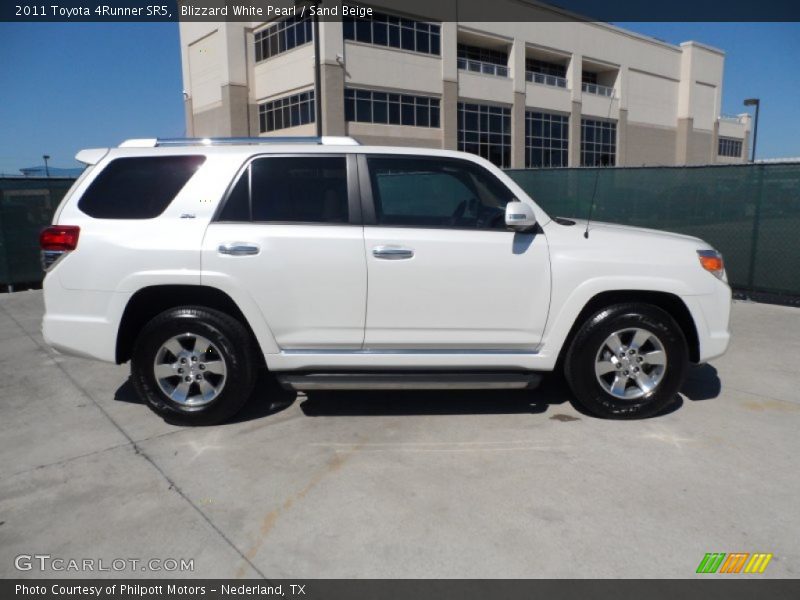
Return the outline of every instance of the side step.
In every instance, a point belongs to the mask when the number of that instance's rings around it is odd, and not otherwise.
[[[399,371],[397,372],[343,372],[321,373],[276,373],[277,379],[284,388],[296,391],[335,390],[348,390],[445,389],[514,389],[535,388],[542,378],[538,372],[452,372],[436,371],[418,372]]]

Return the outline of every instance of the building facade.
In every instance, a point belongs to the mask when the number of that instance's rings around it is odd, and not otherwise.
[[[350,135],[365,144],[419,146],[462,150],[480,154],[503,168],[599,166],[684,165],[746,162],[750,115],[721,116],[724,52],[694,41],[676,46],[607,24],[577,20],[543,21],[540,6],[530,22],[438,22],[374,9],[372,18],[319,23],[320,89],[315,91],[314,25],[309,18],[291,17],[269,22],[181,22],[180,29],[187,136],[234,136],[315,135],[317,103],[320,99],[323,135]]]

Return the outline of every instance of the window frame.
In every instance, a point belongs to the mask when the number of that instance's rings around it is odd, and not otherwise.
[[[744,140],[727,136],[718,136],[717,153],[717,157],[732,158],[742,158],[742,154],[744,150]],[[727,149],[731,150],[738,147],[738,154],[733,154],[721,151]]]
[[[458,99],[457,106],[457,113],[456,141],[458,150],[482,157],[501,169],[511,168],[511,160],[514,146],[512,138],[513,126],[511,119],[511,106],[495,103]],[[500,165],[491,160],[492,148],[500,150],[502,160]],[[492,124],[496,118],[500,118],[500,130],[493,129]],[[467,147],[477,145],[479,152],[474,152]],[[487,149],[487,157],[480,153],[482,147]],[[505,119],[508,119],[508,133],[505,129]],[[474,129],[468,121],[474,120]],[[491,109],[500,110],[499,114]]]
[[[265,152],[248,156],[244,163],[239,167],[229,183],[221,200],[211,219],[211,223],[261,225],[261,226],[280,225],[350,226],[362,226],[362,201],[360,197],[358,169],[356,154],[350,153],[333,153],[319,152],[307,153],[299,152],[287,153]],[[250,167],[255,160],[267,158],[318,158],[345,158],[347,191],[348,199],[348,220],[344,222],[296,221],[254,221],[252,215],[252,182],[248,182],[248,198],[250,218],[245,221],[223,220],[220,217],[234,190],[242,177],[251,177]]]
[[[253,56],[254,64],[260,64],[282,54],[304,46],[313,42],[313,21],[311,16],[300,17],[296,16],[280,18],[268,23],[262,28],[254,31],[254,52]],[[295,43],[290,47],[285,47],[282,51],[280,47],[281,35],[288,46],[288,30],[292,30],[292,36]],[[297,39],[296,30],[302,28],[307,40],[301,44],[296,43]],[[270,48],[270,42],[274,38],[276,50],[274,54]],[[268,48],[268,52],[265,56],[264,47]]]
[[[481,164],[463,158],[441,157],[422,154],[396,154],[373,153],[369,154],[358,154],[357,160],[361,205],[361,212],[364,226],[388,228],[439,230],[465,231],[477,233],[486,232],[513,234],[514,232],[504,226],[496,229],[491,228],[481,229],[469,227],[425,225],[379,224],[377,220],[371,173],[369,169],[367,159],[374,158],[420,160],[429,160],[440,165],[443,160],[472,165],[493,179],[509,193],[509,202],[513,201],[516,197],[512,190],[497,176]]]
[[[417,54],[423,56],[441,58],[441,22],[425,21],[410,17],[403,17],[379,10],[374,10],[371,18],[343,17],[343,39],[345,43],[350,42]],[[381,28],[385,25],[386,33],[385,44],[375,42],[375,23]],[[428,45],[428,51],[418,49],[418,36],[427,37]],[[364,33],[368,28],[369,40],[359,39],[360,34]]]
[[[525,116],[525,168],[569,168],[569,132],[571,116],[566,113],[536,109],[530,109],[526,107]],[[540,152],[544,163],[544,156],[552,157],[552,153],[556,152],[560,155],[559,165],[545,164],[534,166],[532,158]],[[552,128],[555,122],[555,118],[564,135],[560,138],[552,136]],[[539,137],[535,135],[534,126],[537,121],[542,123],[542,133]],[[544,136],[544,125],[546,121],[551,128],[548,136]],[[567,144],[565,148],[554,148],[553,143]],[[536,146],[534,140],[541,140],[541,146]],[[543,118],[539,119],[537,117],[547,117],[547,121]]]
[[[441,97],[425,94],[405,94],[398,91],[374,90],[369,88],[345,86],[343,95],[345,110],[345,121],[350,122],[407,127],[418,127],[428,129],[441,129]],[[375,107],[378,103],[386,105],[386,121],[375,121]],[[369,119],[360,119],[359,102],[369,102]],[[410,107],[413,118],[413,123],[403,123],[403,107]],[[420,124],[417,118],[421,111],[427,115],[429,125]],[[376,100],[376,95],[386,95],[386,100]],[[397,123],[393,122],[392,116],[396,107]],[[432,120],[436,120],[436,125],[430,125]],[[411,99],[410,103],[404,100]]]
[[[580,139],[580,166],[587,168],[598,168],[613,167],[617,166],[619,147],[618,141],[619,135],[618,120],[593,117],[582,116],[581,120]],[[607,155],[611,157],[611,162],[605,165],[601,164],[586,164],[585,157],[590,154],[593,156],[597,155],[601,157]],[[598,131],[602,138],[602,132],[606,129],[613,131],[613,135],[607,144],[601,140],[597,142],[596,137]],[[589,127],[586,123],[591,123],[593,138],[591,141],[587,139],[585,131]],[[613,147],[613,153],[605,153],[598,149],[606,145]],[[592,146],[591,150],[587,150],[587,144]],[[598,128],[598,124],[603,126]]]
[[[316,123],[316,90],[311,88],[302,91],[289,94],[262,101],[257,104],[258,109],[259,133],[269,133]],[[308,105],[309,121],[302,122],[301,106]],[[284,124],[283,113],[288,109],[289,124]],[[299,123],[292,124],[293,113],[296,109]],[[274,126],[277,121],[275,116],[281,113],[281,127]],[[268,127],[270,115],[273,120],[273,128]],[[308,99],[301,99],[303,95],[308,95]],[[262,122],[265,126],[262,130]]]

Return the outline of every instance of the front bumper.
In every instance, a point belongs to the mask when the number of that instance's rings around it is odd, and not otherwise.
[[[731,289],[725,282],[717,281],[714,290],[711,294],[683,297],[693,316],[697,330],[699,345],[699,363],[703,363],[720,356],[726,352],[730,342],[730,329],[729,331],[732,297]]]

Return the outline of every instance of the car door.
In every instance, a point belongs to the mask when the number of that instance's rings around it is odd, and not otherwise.
[[[357,188],[355,156],[320,153],[302,155],[264,155],[253,158],[243,169],[215,219],[209,226],[204,239],[202,261],[204,282],[230,291],[231,297],[243,293],[258,307],[280,350],[327,348],[361,349],[365,322],[366,272]]]
[[[463,159],[407,155],[366,155],[358,157],[362,190],[368,285],[365,349],[424,351],[533,351],[541,340],[548,312],[550,292],[550,270],[547,242],[543,232],[519,234],[505,228],[504,208],[514,196],[501,180],[479,163]]]

